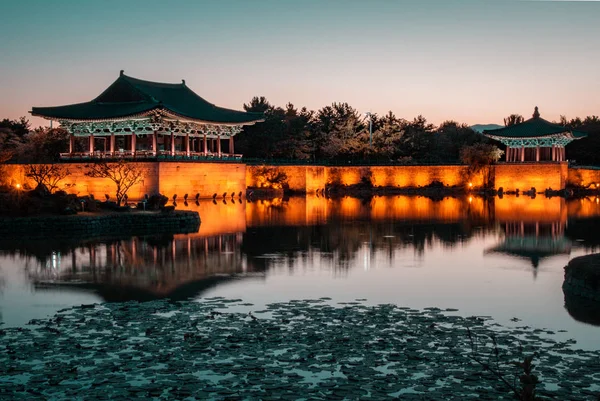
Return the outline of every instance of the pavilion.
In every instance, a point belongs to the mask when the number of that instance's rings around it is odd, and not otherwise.
[[[238,159],[242,157],[234,152],[234,136],[241,131],[242,127],[264,121],[264,114],[246,112],[222,108],[209,103],[187,87],[184,80],[177,84],[151,82],[130,77],[121,70],[120,75],[104,92],[89,102],[53,107],[32,107],[31,115],[58,122],[70,135],[69,152],[61,154],[62,159],[126,158],[187,159],[193,160],[211,158]],[[76,152],[76,141],[83,140],[85,152]],[[222,140],[228,141],[227,150],[223,149]]]
[[[580,139],[587,136],[585,133],[570,130],[562,125],[552,123],[541,118],[537,107],[535,107],[533,117],[521,123],[497,129],[483,131],[483,135],[501,142],[506,146],[506,162],[538,162],[543,161],[560,162],[566,160],[565,150],[565,146],[573,140]]]

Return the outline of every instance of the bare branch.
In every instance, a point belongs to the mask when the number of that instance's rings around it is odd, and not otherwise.
[[[30,164],[25,166],[25,176],[34,180],[37,185],[44,185],[51,193],[58,188],[58,183],[72,173],[66,165],[50,164]]]
[[[88,170],[85,174],[92,178],[105,178],[110,180],[116,184],[116,194],[117,204],[120,205],[125,195],[126,195],[130,188],[139,183],[144,179],[144,171],[138,163],[122,161],[112,163],[100,162],[88,165]]]

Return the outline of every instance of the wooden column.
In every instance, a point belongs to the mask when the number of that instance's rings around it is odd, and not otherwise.
[[[186,133],[186,154],[189,158],[190,154],[190,146],[189,133]]]
[[[90,155],[92,155],[94,151],[94,136],[92,133],[89,138],[89,151]]]
[[[219,158],[221,155],[221,139],[220,135],[219,135],[216,140],[217,142],[217,151]]]
[[[510,149],[508,146],[506,149],[506,157],[505,161],[507,162],[511,161],[509,159]]]
[[[525,148],[523,145],[521,148],[521,162],[524,162],[525,160]]]
[[[69,137],[69,152],[71,155],[74,151],[74,145],[75,137],[72,133]]]
[[[133,156],[135,156],[136,152],[136,136],[135,132],[132,132],[131,137],[131,151]]]
[[[110,140],[110,154],[113,155],[114,155],[115,149],[115,134],[113,133],[111,133]]]
[[[551,159],[552,161],[556,161],[556,150],[555,145],[552,145],[552,154]]]
[[[158,135],[156,131],[154,131],[153,136],[152,149],[155,155],[157,154],[158,137],[157,139],[157,137]]]
[[[229,141],[229,152],[233,157],[234,151],[234,140],[233,136],[230,136]]]
[[[539,162],[540,160],[540,149],[538,145],[536,148],[536,162]]]
[[[206,156],[208,152],[207,137],[205,132],[203,139],[203,152],[205,156]]]
[[[174,156],[175,154],[175,137],[173,132],[171,132],[171,155]]]

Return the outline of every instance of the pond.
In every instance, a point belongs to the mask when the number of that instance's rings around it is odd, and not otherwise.
[[[490,200],[473,197],[434,200],[424,197],[388,196],[360,199],[347,197],[339,199],[309,196],[257,201],[221,199],[187,204],[179,203],[176,208],[200,211],[202,222],[198,234],[125,238],[76,239],[61,241],[0,240],[0,319],[3,327],[24,326],[29,320],[47,317],[68,306],[110,301],[173,299],[190,300],[219,296],[251,303],[255,309],[270,303],[327,297],[334,303],[361,300],[368,305],[390,304],[419,309],[428,307],[455,308],[461,316],[489,316],[502,325],[511,327],[526,326],[554,331],[557,339],[576,339],[576,348],[600,350],[600,326],[579,303],[566,300],[562,288],[565,266],[571,258],[596,251],[599,241],[595,234],[600,226],[600,206],[596,198],[566,201],[561,198],[508,197]]]

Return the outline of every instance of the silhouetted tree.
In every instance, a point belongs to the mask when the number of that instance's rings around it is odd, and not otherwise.
[[[58,188],[58,183],[71,174],[70,170],[67,165],[53,164],[30,164],[25,166],[25,176],[34,180],[37,185],[44,185],[51,193]]]
[[[65,152],[68,149],[69,135],[67,131],[60,128],[53,129],[38,127],[25,136],[25,142],[19,145],[15,151],[15,159],[21,162],[50,163],[59,161],[61,152]]]
[[[510,126],[522,123],[524,120],[523,116],[518,114],[511,114],[511,115],[505,118],[504,117],[504,122],[505,126]]]
[[[117,204],[120,205],[124,197],[131,187],[141,182],[144,178],[144,169],[137,163],[122,160],[114,163],[97,162],[86,166],[88,170],[85,174],[92,178],[105,178],[111,180],[116,186],[116,196]]]
[[[484,187],[493,187],[491,166],[498,162],[504,152],[494,145],[482,143],[476,143],[478,144],[463,147],[460,152],[460,157],[462,162],[468,165],[468,171],[469,177],[465,178],[470,179],[475,175],[481,173],[483,176]]]

